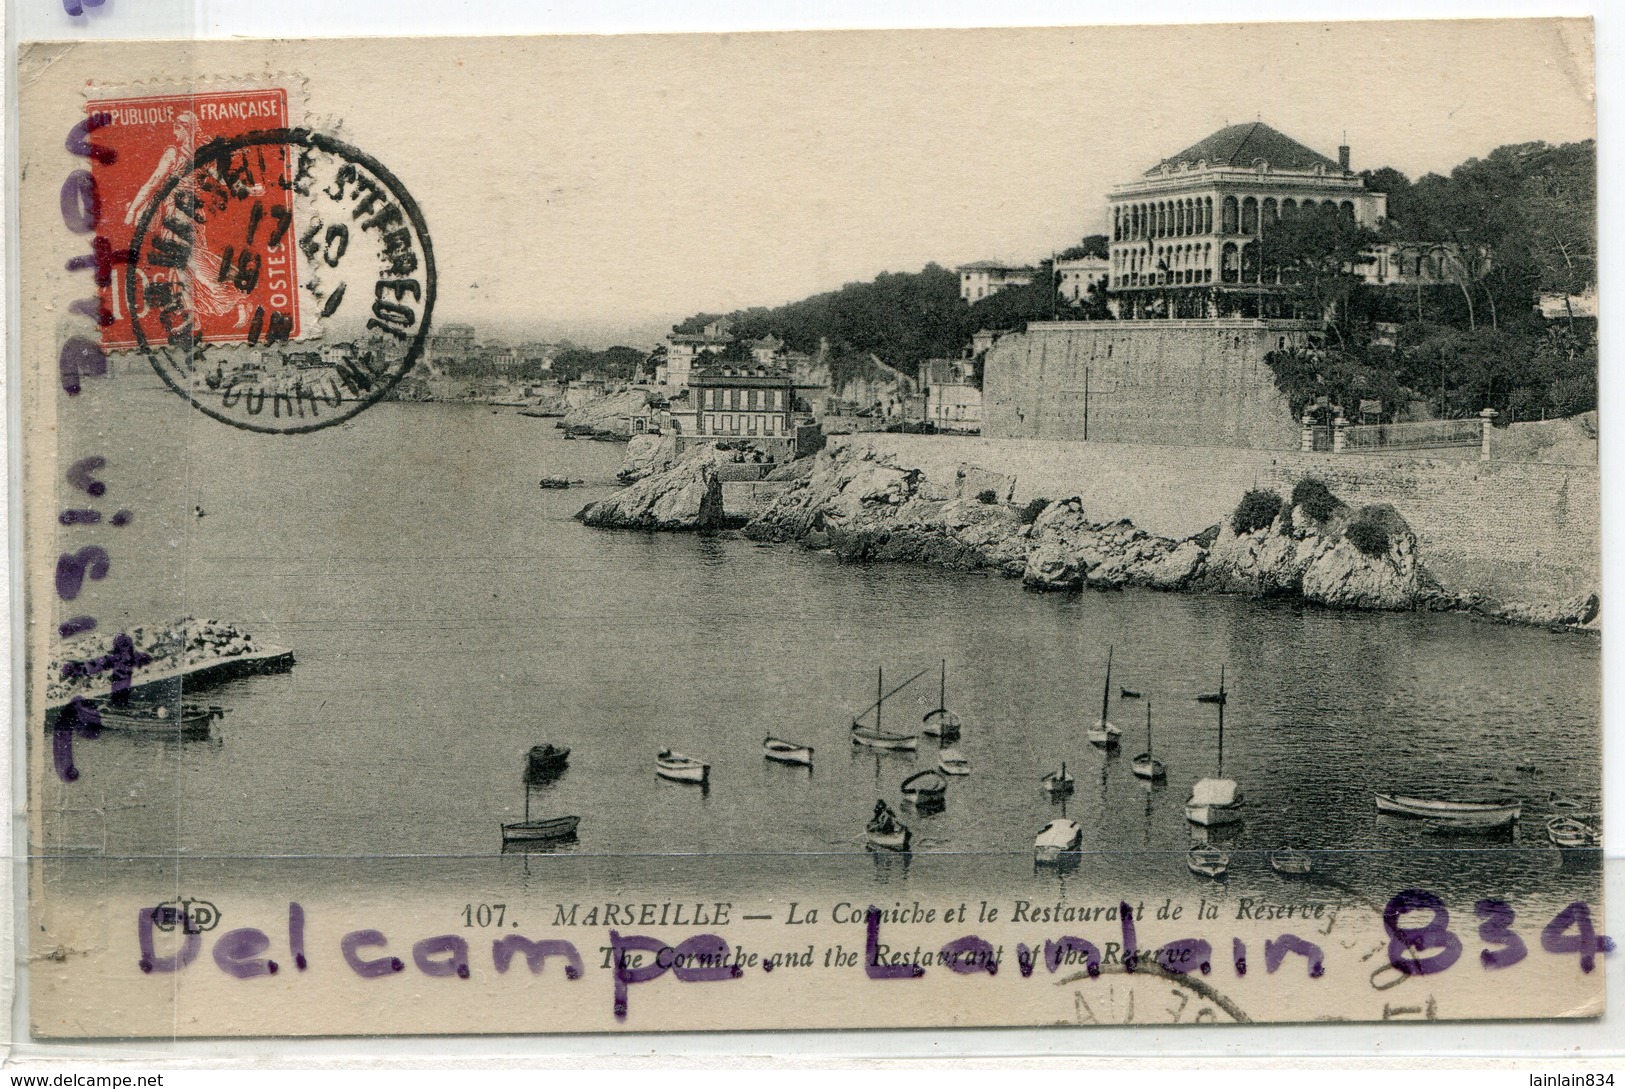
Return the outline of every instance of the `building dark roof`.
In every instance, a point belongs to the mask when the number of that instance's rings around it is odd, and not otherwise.
[[[1272,169],[1310,171],[1319,166],[1332,173],[1341,174],[1344,170],[1337,161],[1321,155],[1260,121],[1228,126],[1175,155],[1163,160],[1144,173],[1148,177],[1159,174],[1164,167],[1174,168],[1183,163],[1193,168],[1204,159],[1209,167],[1252,168],[1258,160],[1263,159]]]

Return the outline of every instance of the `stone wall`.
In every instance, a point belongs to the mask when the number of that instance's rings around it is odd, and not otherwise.
[[[1286,498],[1299,478],[1315,475],[1348,504],[1391,503],[1416,532],[1420,559],[1448,592],[1510,602],[1559,602],[1600,589],[1600,522],[1598,472],[1595,467],[1519,462],[1483,462],[1105,442],[1069,443],[1034,440],[895,435],[844,436],[831,442],[893,454],[899,465],[921,469],[929,481],[954,489],[962,465],[1015,476],[1014,500],[1019,503],[1040,495],[1053,499],[1080,496],[1091,519],[1128,518],[1147,532],[1178,539],[1229,518],[1243,492],[1255,487],[1276,489]]]
[[[1303,322],[1224,319],[1032,323],[1026,333],[1002,336],[985,359],[982,434],[987,437],[1058,439],[1293,450],[1299,446],[1300,430],[1263,357],[1270,351],[1305,343],[1310,329]]]

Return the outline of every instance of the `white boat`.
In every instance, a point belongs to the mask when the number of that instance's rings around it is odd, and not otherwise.
[[[1109,647],[1101,714],[1094,724],[1086,730],[1086,738],[1091,744],[1104,748],[1111,748],[1118,744],[1121,730],[1109,721],[1110,673],[1113,648]]]
[[[1564,815],[1557,815],[1548,819],[1546,826],[1548,838],[1555,846],[1568,849],[1577,849],[1597,846],[1600,838],[1594,828],[1589,824],[1576,818]]]
[[[786,764],[804,766],[809,768],[813,766],[813,748],[773,737],[765,737],[763,745],[765,758]]]
[[[942,800],[948,787],[948,782],[945,776],[935,769],[925,769],[909,776],[901,782],[900,791],[904,798],[916,802]]]
[[[1081,843],[1082,831],[1081,826],[1077,821],[1063,817],[1049,821],[1037,835],[1034,842],[1035,861],[1039,863],[1053,863],[1059,861],[1062,855],[1077,851]]]
[[[915,751],[918,746],[918,735],[885,731],[882,726],[883,701],[922,675],[922,671],[889,692],[884,690],[883,668],[877,672],[877,701],[854,717],[851,728],[851,743],[878,749],[897,751]],[[874,712],[874,723],[871,727],[861,723],[862,717],[870,711]]]
[[[1193,785],[1191,794],[1184,806],[1187,821],[1204,827],[1235,823],[1242,820],[1243,793],[1234,779],[1223,778],[1224,714],[1227,698],[1224,682],[1224,669],[1221,664],[1220,687],[1214,698],[1198,697],[1201,702],[1215,703],[1218,707],[1218,727],[1217,776],[1199,779]]]
[[[1147,780],[1160,780],[1166,777],[1166,769],[1164,763],[1154,757],[1152,750],[1151,704],[1148,699],[1146,706],[1147,716],[1146,720],[1147,746],[1146,752],[1136,755],[1131,762],[1131,770],[1136,777]]]
[[[1196,781],[1185,805],[1185,814],[1188,821],[1203,826],[1213,826],[1237,822],[1242,819],[1243,794],[1235,780],[1223,778],[1204,778]]]
[[[1187,865],[1191,871],[1200,875],[1215,878],[1223,876],[1228,871],[1229,853],[1221,849],[1204,846],[1193,846],[1188,850]]]
[[[948,741],[958,740],[961,732],[961,719],[946,707],[946,659],[941,664],[941,678],[939,686],[939,700],[937,708],[927,712],[922,719],[922,733],[926,736],[936,737]]]
[[[908,827],[900,821],[885,802],[877,801],[873,816],[866,826],[866,841],[869,846],[877,849],[893,851],[907,851],[911,841],[911,833]]]
[[[1046,774],[1042,781],[1042,788],[1051,795],[1060,796],[1070,795],[1074,791],[1075,782],[1074,777],[1067,772],[1065,762],[1061,763],[1060,771]]]
[[[971,768],[969,760],[963,753],[956,749],[940,749],[938,757],[938,770],[944,774],[955,776],[965,776],[971,774]]]
[[[1374,799],[1379,813],[1423,819],[1439,826],[1471,830],[1490,830],[1508,826],[1519,818],[1522,804],[1514,799],[1504,799],[1477,801],[1460,801],[1394,794],[1376,793]]]
[[[657,774],[666,779],[678,782],[704,784],[708,783],[710,765],[692,757],[667,749],[657,754]]]

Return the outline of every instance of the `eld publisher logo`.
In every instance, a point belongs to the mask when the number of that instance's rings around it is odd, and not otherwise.
[[[151,919],[157,929],[164,932],[172,932],[178,925],[185,934],[198,934],[214,929],[218,924],[220,917],[218,909],[208,901],[190,898],[181,898],[164,902],[151,910]]]

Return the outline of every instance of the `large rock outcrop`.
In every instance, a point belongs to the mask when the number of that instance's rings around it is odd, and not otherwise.
[[[1284,508],[1267,526],[1238,534],[1226,523],[1210,549],[1200,583],[1206,589],[1296,595],[1324,605],[1366,609],[1412,609],[1438,589],[1419,562],[1415,535],[1395,509],[1385,503],[1352,510],[1340,504],[1321,521],[1302,506]]]
[[[655,474],[605,498],[588,504],[575,516],[588,525],[598,527],[655,530],[704,530],[720,528],[724,523],[724,509],[718,467],[726,456],[710,448],[702,448],[667,471]]]
[[[1238,534],[1229,520],[1183,540],[1150,534],[1125,518],[1094,520],[1080,497],[1018,505],[997,499],[1011,494],[1014,480],[962,465],[953,480],[937,481],[872,449],[837,447],[775,471],[774,477],[788,485],[749,521],[743,532],[751,538],[832,550],[843,561],[916,563],[997,571],[1041,592],[1136,586],[1170,590],[1286,595],[1332,607],[1363,609],[1470,609],[1517,621],[1579,627],[1598,626],[1601,606],[1593,594],[1551,609],[1460,598],[1443,590],[1424,568],[1415,534],[1398,511],[1385,503],[1349,508],[1318,483],[1304,489],[1302,503],[1284,506],[1270,492],[1249,498],[1269,500],[1256,528]],[[718,525],[722,514],[717,474],[728,453],[698,450],[582,513],[587,524],[690,529]]]
[[[567,412],[559,421],[558,425],[571,433],[626,440],[631,438],[631,417],[644,411],[650,402],[650,393],[640,389],[630,389],[624,391],[595,398]]]
[[[630,484],[673,466],[679,458],[677,440],[675,436],[644,433],[631,436],[621,468],[617,471],[617,479],[624,484]]]

